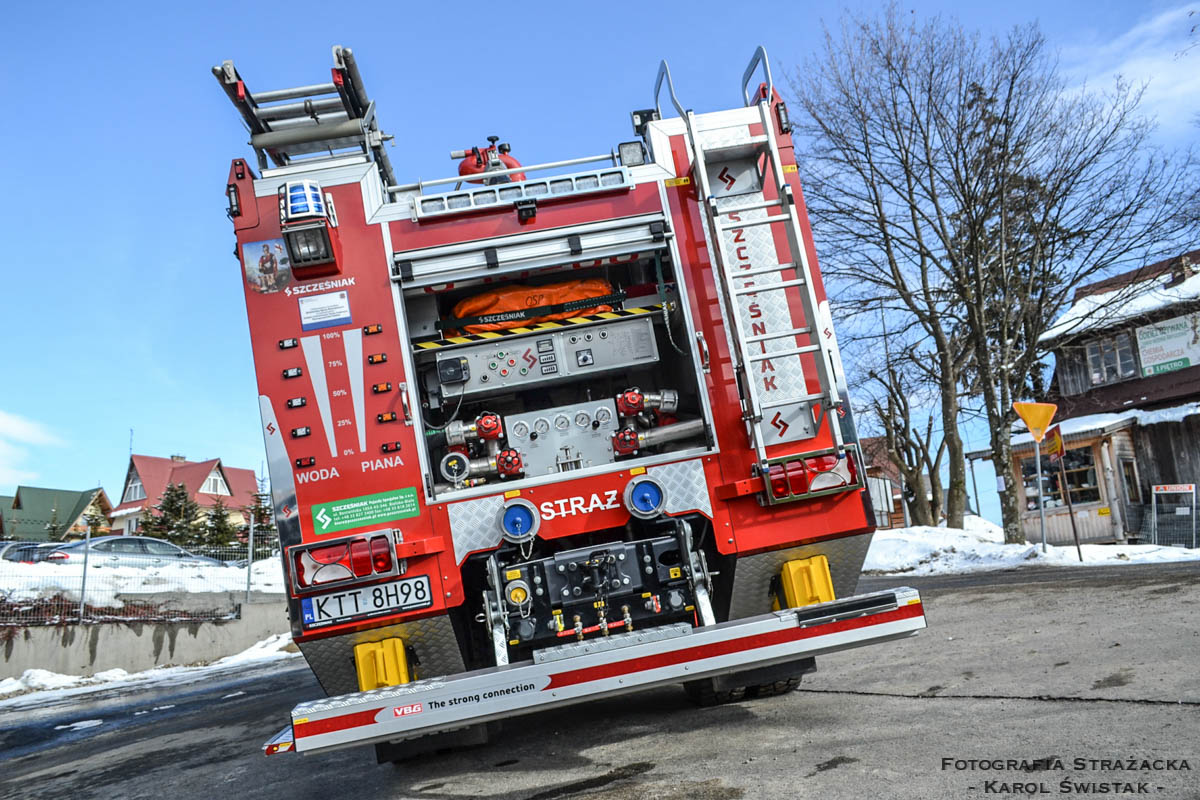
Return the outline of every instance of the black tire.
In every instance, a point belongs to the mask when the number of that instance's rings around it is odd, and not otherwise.
[[[801,685],[801,676],[794,676],[783,680],[750,686],[746,690],[746,696],[754,698],[763,698],[774,697],[790,693],[796,690]]]
[[[702,680],[692,681],[683,684],[685,692],[691,701],[696,705],[702,707],[709,707],[738,702],[745,698],[747,687],[738,687],[722,690],[716,689],[711,678]]]
[[[500,730],[498,721],[468,726],[462,729],[428,735],[414,739],[398,742],[385,742],[374,745],[377,763],[381,764],[389,762],[399,765],[424,756],[449,753],[487,744]]]

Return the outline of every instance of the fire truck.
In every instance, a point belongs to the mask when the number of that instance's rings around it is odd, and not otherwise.
[[[914,635],[926,625],[920,596],[910,588],[854,595],[875,523],[834,330],[802,195],[787,106],[776,91],[762,47],[744,70],[738,106],[699,114],[680,105],[666,61],[658,65],[653,106],[631,112],[632,137],[601,154],[523,165],[499,137],[459,142],[448,177],[404,183],[395,175],[378,115],[350,49],[334,46],[331,80],[292,88],[252,92],[230,60],[212,70],[248,128],[255,159],[233,158],[225,191],[245,295],[293,638],[327,696],[300,704],[264,751],[314,753],[374,743],[380,762],[485,740],[507,717],[677,683],[701,705],[782,694],[815,668],[815,656]]]

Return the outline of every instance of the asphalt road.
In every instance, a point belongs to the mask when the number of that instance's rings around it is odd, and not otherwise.
[[[356,798],[502,798],[509,800],[664,798],[966,798],[1044,793],[1098,796],[1139,789],[1161,798],[1200,798],[1200,565],[1032,570],[927,579],[864,578],[860,591],[905,583],[923,590],[931,627],[912,639],[825,657],[800,691],[787,696],[707,709],[693,708],[679,689],[667,688],[531,716],[508,723],[501,738],[486,746],[426,757],[400,766],[376,765],[370,747],[316,756],[260,756],[259,744],[281,727],[291,706],[319,692],[303,666],[223,675],[205,682],[135,694],[104,693],[85,705],[55,704],[0,716],[0,796],[19,798]],[[996,760],[1044,759],[1032,764],[980,765]]]

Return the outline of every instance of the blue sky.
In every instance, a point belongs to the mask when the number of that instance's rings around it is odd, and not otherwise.
[[[251,155],[241,123],[209,71],[220,60],[233,59],[252,91],[327,81],[333,43],[353,47],[384,129],[396,137],[390,156],[401,180],[448,176],[453,166],[446,153],[498,133],[526,163],[597,154],[630,137],[628,111],[649,105],[657,61],[668,58],[683,104],[702,111],[735,105],[742,70],[757,44],[765,44],[778,75],[819,47],[822,21],[835,22],[843,4],[830,2],[730,3],[534,3],[470,6],[431,3],[353,4],[308,3],[108,4],[20,4],[8,10],[0,39],[10,71],[1,91],[7,120],[0,130],[3,169],[0,329],[4,365],[0,375],[0,494],[20,483],[68,488],[103,485],[115,502],[124,476],[131,429],[136,453],[222,458],[227,464],[259,469],[263,457],[244,301],[222,194],[231,157]],[[1115,70],[1151,83],[1146,107],[1162,117],[1162,141],[1180,145],[1195,136],[1190,121],[1200,105],[1198,56],[1174,57],[1187,41],[1189,5],[1154,2],[1012,2],[977,8],[958,2],[901,3],[918,14],[947,13],[988,34],[1037,19],[1074,80],[1105,84]],[[980,489],[988,496],[993,477],[979,473]]]

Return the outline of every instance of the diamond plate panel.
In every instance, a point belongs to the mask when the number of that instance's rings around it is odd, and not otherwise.
[[[726,126],[698,131],[696,137],[699,147],[706,151],[713,149],[747,143],[753,138],[748,125],[744,124]]]
[[[770,581],[781,571],[784,562],[823,554],[828,560],[835,593],[839,600],[854,595],[863,563],[873,535],[868,533],[741,558],[736,563],[729,619],[739,619],[765,613],[771,609]]]
[[[697,459],[647,468],[647,474],[659,481],[665,490],[666,498],[665,509],[666,513],[680,513],[694,510],[702,512],[711,519],[713,515],[710,496],[702,462]]]
[[[432,679],[423,679],[411,683],[361,692],[345,695],[341,695],[300,703],[293,710],[292,714],[294,718],[360,705],[363,701],[372,700],[385,701],[396,698],[401,698],[415,693],[440,689],[447,683],[439,678]]]
[[[332,697],[359,691],[352,649],[357,645],[399,636],[414,649],[420,661],[419,675],[431,677],[461,673],[465,668],[450,618],[446,615],[432,617],[298,644],[300,650],[326,693]]]
[[[501,532],[497,519],[504,502],[502,494],[450,504],[448,508],[448,514],[454,548],[456,563],[461,564],[469,552],[497,546],[501,540]]]
[[[803,326],[803,319],[795,320],[786,289],[771,290],[769,286],[789,279],[782,270],[735,279],[730,282],[734,289],[761,287],[762,291],[737,296],[737,302],[744,330],[751,336],[784,331]],[[773,233],[774,225],[756,225],[745,228],[735,228],[722,232],[728,262],[726,266],[731,276],[736,276],[740,270],[758,269],[780,263]],[[774,359],[753,362],[750,368],[751,378],[757,380],[759,395],[772,401],[803,397],[807,392],[800,356],[790,355]],[[756,355],[793,349],[797,346],[795,336],[750,344],[750,355]],[[717,209],[726,212],[748,204],[762,202],[763,194],[758,193],[716,199]],[[758,209],[739,213],[743,222],[767,218],[769,209]]]

